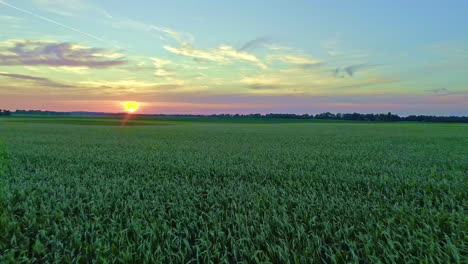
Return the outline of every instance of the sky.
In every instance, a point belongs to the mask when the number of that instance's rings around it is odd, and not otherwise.
[[[396,0],[392,1],[358,0],[354,1],[282,0],[231,1],[199,0],[146,1],[84,0],[0,0],[0,109],[29,109],[73,111],[123,112],[127,104],[137,105],[139,113],[170,114],[268,113],[301,113],[342,112],[448,115],[468,115],[468,0]]]

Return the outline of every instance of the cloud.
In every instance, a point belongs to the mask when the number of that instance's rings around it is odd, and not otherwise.
[[[374,67],[376,66],[380,66],[380,64],[372,64],[365,63],[361,64],[356,64],[344,67],[343,68],[339,67],[335,68],[333,71],[333,76],[338,77],[345,77],[342,75],[340,75],[340,73],[344,73],[351,77],[355,75],[355,73],[363,69],[368,68]]]
[[[151,26],[151,29],[159,31],[164,33],[168,35],[174,39],[181,43],[192,41],[193,41],[193,36],[190,34],[178,32],[168,28],[163,27]]]
[[[117,68],[120,70],[128,72],[136,72],[145,71],[154,70],[154,67],[152,66],[137,65],[139,64],[135,65],[133,65]]]
[[[262,84],[258,83],[256,84],[252,84],[248,86],[250,89],[257,90],[270,90],[283,88],[282,86],[278,85],[266,84]]]
[[[17,17],[2,15],[0,16],[0,20],[6,23],[19,23],[23,22],[23,19]]]
[[[264,44],[263,47],[264,45],[267,49],[275,51],[282,50],[290,50],[293,48],[278,45],[276,44]]]
[[[275,75],[259,75],[257,76],[245,77],[240,80],[240,83],[245,84],[246,84],[249,89],[256,90],[276,90],[280,89],[288,91],[287,90],[293,85],[289,81],[281,76]]]
[[[355,73],[356,72],[362,69],[369,68],[369,67],[378,66],[375,64],[356,64],[358,65],[353,65],[349,66],[344,69],[349,76],[353,76]]]
[[[167,68],[167,65],[169,65],[173,63],[169,60],[160,59],[156,58],[151,58],[152,61],[153,59],[153,63],[156,68],[155,73],[156,76],[161,77],[167,77],[173,75],[173,72]]]
[[[179,81],[169,78],[162,82],[146,82],[139,80],[133,80],[129,79],[109,81],[103,80],[87,81],[89,80],[75,82],[71,84],[64,83],[46,78],[21,74],[10,73],[4,72],[0,72],[0,90],[4,91],[10,94],[26,94],[34,96],[39,96],[51,94],[57,97],[64,95],[98,97],[111,97],[120,98],[125,97],[127,98],[137,94],[143,97],[156,92],[167,94],[192,91],[198,89],[197,85],[184,84],[184,82]],[[15,80],[2,80],[3,78]]]
[[[271,41],[271,39],[267,37],[261,37],[249,41],[245,43],[242,47],[237,50],[239,51],[243,51],[252,50],[262,45]]]
[[[315,63],[303,64],[299,65],[300,68],[305,69],[310,69],[318,67],[324,64],[323,62],[319,63]]]
[[[0,0],[0,4],[2,4],[16,10],[30,15],[40,19],[48,22],[68,29],[78,33],[92,38],[99,41],[107,43],[104,39],[99,37],[80,30],[76,28],[68,26],[51,19],[42,16],[26,10],[7,3]]]
[[[375,76],[376,77],[365,79],[366,80],[361,80],[357,82],[351,83],[342,83],[338,84],[332,88],[343,90],[341,89],[361,88],[377,85],[395,83],[400,82],[401,80],[394,78],[389,78],[385,77]]]
[[[184,43],[178,48],[166,45],[163,47],[168,51],[180,55],[191,57],[198,59],[203,59],[216,62],[221,63],[229,64],[235,61],[239,61],[251,63],[261,68],[266,69],[266,65],[258,58],[254,55],[244,51],[240,51],[231,46],[225,45],[221,45],[214,49],[204,50],[196,49],[191,45],[187,43]]]
[[[83,0],[34,0],[33,2],[42,9],[46,11],[64,16],[76,16],[77,12],[86,12],[88,13],[93,12],[98,14],[106,18],[112,18],[112,16],[105,10],[92,5]]]
[[[25,40],[10,40],[0,44],[0,66],[20,65],[25,66],[43,65],[54,66],[80,67],[99,68],[105,68],[128,63],[121,54],[109,50],[98,48],[89,48],[71,43],[64,42],[60,43],[56,42],[52,42]]]
[[[322,61],[308,57],[308,56],[299,55],[283,54],[278,54],[276,55],[271,55],[267,57],[267,60],[271,62],[275,60],[280,61],[284,63],[292,65],[306,69],[317,66],[324,63]]]
[[[398,79],[382,77],[377,75],[367,74],[361,78],[336,78],[330,75],[327,69],[320,69],[312,71],[306,71],[296,68],[288,69],[277,71],[273,70],[258,74],[253,73],[243,77],[239,81],[240,84],[244,84],[243,88],[248,88],[245,92],[260,93],[266,94],[264,91],[269,90],[268,93],[277,95],[281,94],[285,95],[300,94],[322,95],[331,94],[345,94],[367,93],[371,91],[375,88],[381,91],[388,88],[391,83],[395,83],[399,81]]]
[[[46,78],[30,76],[28,75],[15,74],[3,73],[0,72],[0,76],[3,76],[13,78],[29,80],[42,81],[47,80]]]
[[[425,91],[436,94],[449,93],[450,91],[449,89],[445,88],[435,88],[433,89],[429,89]]]
[[[194,61],[199,62],[205,62],[209,61],[227,64],[233,63],[235,61],[247,62],[255,65],[266,70],[267,67],[259,58],[254,55],[247,52],[247,50],[253,49],[269,41],[268,37],[263,37],[252,40],[244,44],[241,48],[237,49],[228,45],[220,45],[216,48],[203,50],[194,48],[195,47],[191,44],[195,38],[190,34],[181,32],[165,27],[157,26],[130,19],[124,19],[112,24],[118,28],[128,28],[145,32],[155,32],[162,33],[176,41],[179,45],[179,47],[175,47],[170,45],[164,45],[163,48],[172,53],[193,58]]]
[[[192,44],[194,37],[190,34],[181,32],[165,27],[161,27],[130,19],[125,19],[113,24],[116,28],[129,28],[140,31],[147,32],[157,32],[162,33],[176,41],[180,47],[176,47],[168,45],[163,46],[164,49],[172,53],[193,58],[194,61],[201,62],[210,61],[227,64],[232,63],[235,61],[239,61],[251,63],[265,69],[268,67],[258,58],[254,55],[245,51],[251,49],[263,42],[266,41],[266,38],[261,38],[247,42],[239,49],[226,45],[221,45],[216,48],[203,50],[194,48]]]
[[[343,42],[341,38],[342,33],[338,32],[330,39],[321,42],[323,48],[327,50],[327,54],[334,58],[335,60],[344,61],[351,63],[355,63],[358,61],[369,57],[368,53],[362,50],[356,49],[351,50],[347,49],[343,50],[341,47]]]
[[[187,43],[192,42],[194,38],[191,34],[180,32],[174,30],[166,27],[157,26],[139,21],[134,20],[130,19],[122,19],[117,22],[114,22],[112,25],[117,28],[123,28],[130,29],[138,31],[147,32],[154,32],[163,33],[167,36],[175,40],[179,43]]]
[[[52,81],[50,79],[41,77],[29,76],[31,75],[16,74],[6,73],[0,72],[0,76],[2,76],[14,79],[19,79],[32,82],[38,85],[53,88],[76,88],[76,86],[63,84]]]
[[[333,71],[333,76],[335,77],[339,77],[339,72],[340,74],[341,68],[340,67],[336,67]]]

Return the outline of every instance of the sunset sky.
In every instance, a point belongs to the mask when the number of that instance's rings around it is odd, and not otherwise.
[[[413,114],[468,115],[468,0],[431,1],[409,0],[387,1],[365,0],[348,1],[280,0],[237,1],[180,0],[176,1],[54,0],[0,0],[0,109],[36,109],[62,111],[124,112],[123,102],[132,101],[140,102],[138,112],[171,114],[252,113],[391,112],[403,115]]]

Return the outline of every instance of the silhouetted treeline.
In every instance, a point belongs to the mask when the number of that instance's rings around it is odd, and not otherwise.
[[[153,115],[149,114],[136,114],[136,116],[156,117],[159,116],[187,117],[204,117],[227,118],[265,119],[311,119],[334,120],[368,121],[371,122],[391,122],[402,121],[425,122],[435,122],[468,123],[468,116],[445,116],[411,115],[404,118],[390,112],[386,114],[381,113],[379,114],[343,113],[333,114],[335,113],[326,112],[325,113],[315,114],[283,114],[279,113],[261,114],[224,114],[202,115],[178,114],[174,115],[158,114]],[[0,116],[5,116],[13,114],[44,115],[87,115],[110,116],[120,116],[125,114],[123,113],[111,113],[89,112],[60,112],[36,110],[17,110],[13,112],[0,109]]]
[[[14,113],[12,114],[33,115],[68,115],[79,116],[83,115],[88,116],[121,116],[126,114],[124,113],[115,113],[95,112],[78,111],[64,112],[51,111],[33,110],[17,110],[11,113]]]
[[[37,115],[70,115],[70,113],[68,112],[61,112],[51,111],[33,110],[17,110],[13,113],[16,114],[20,114]]]
[[[0,109],[0,116],[10,116],[11,115],[11,111],[7,110]]]
[[[442,116],[412,115],[405,117],[401,117],[395,114],[390,113],[384,114],[371,114],[349,113],[339,113],[335,114],[328,112],[314,115],[304,114],[300,115],[294,114],[264,114],[266,115],[258,114],[246,114],[248,115],[233,114],[235,115],[227,114],[210,115],[213,117],[232,118],[252,118],[275,119],[312,119],[335,120],[369,121],[382,122],[410,121],[423,122],[449,122],[468,123],[468,116]]]

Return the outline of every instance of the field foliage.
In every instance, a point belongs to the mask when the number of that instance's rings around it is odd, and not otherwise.
[[[468,126],[459,124],[293,123],[236,124],[223,122],[155,121],[143,120],[144,125],[121,126],[118,121],[47,119],[43,122],[11,118],[0,120],[0,263],[463,263],[466,259],[467,220]]]

